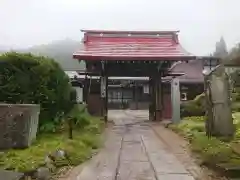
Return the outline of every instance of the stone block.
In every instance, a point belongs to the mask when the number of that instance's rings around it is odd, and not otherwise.
[[[35,104],[0,104],[0,149],[21,148],[26,148],[30,146],[32,142],[36,137],[36,135],[38,127],[39,116],[40,110],[40,106]]]
[[[21,173],[11,171],[1,170],[0,170],[0,180],[20,180],[23,176],[25,174]]]

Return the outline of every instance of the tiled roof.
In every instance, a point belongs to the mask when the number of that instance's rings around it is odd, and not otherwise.
[[[203,70],[203,62],[200,60],[192,60],[187,63],[188,62],[177,62],[171,67],[170,72],[175,73],[184,73],[184,75],[178,77],[180,82],[185,83],[203,83],[204,81],[204,77],[202,72]]]
[[[187,60],[192,59],[196,57],[186,51],[185,51],[178,41],[178,36],[177,31],[94,31],[88,30],[90,31],[84,31],[84,39],[79,49],[73,55],[74,58],[84,60]]]

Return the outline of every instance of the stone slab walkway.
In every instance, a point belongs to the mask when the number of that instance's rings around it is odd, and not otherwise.
[[[75,178],[70,180],[195,180],[178,160],[166,147],[164,143],[158,137],[153,130],[150,123],[146,123],[147,113],[140,111],[110,111],[109,118],[112,119],[115,125],[109,130],[105,146],[101,151],[101,152],[84,166],[82,170]]]

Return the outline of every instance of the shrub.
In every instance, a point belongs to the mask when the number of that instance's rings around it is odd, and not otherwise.
[[[233,102],[232,105],[232,111],[235,112],[240,112],[240,102]]]
[[[74,124],[78,129],[80,128],[84,128],[89,125],[90,125],[90,118],[92,117],[88,116],[88,115],[86,111],[85,107],[81,107],[84,105],[80,105],[76,104],[73,109],[72,109],[68,115],[68,118],[73,120]]]
[[[213,138],[208,138],[205,134],[201,134],[195,133],[193,139],[191,142],[192,151],[195,152],[200,153],[200,154],[202,158],[203,162],[210,164],[215,164],[227,162],[229,161],[233,152],[230,146],[216,138],[212,137]]]
[[[234,89],[238,91],[239,92],[240,83],[239,78],[240,80],[239,76],[240,78],[240,70],[238,70],[234,71],[234,72],[230,74],[230,78],[232,82]]]
[[[235,93],[237,92],[231,94],[232,102],[235,102],[239,100],[239,93]]]
[[[205,122],[205,118],[201,116],[202,117],[195,116],[197,117],[190,117],[184,118],[181,122],[181,123],[175,125],[171,125],[170,128],[179,133],[190,140],[192,139],[194,134],[197,133],[203,133],[205,129],[204,122]]]
[[[201,94],[196,96],[194,100],[193,100],[196,104],[200,106],[204,106],[205,104],[205,94],[203,93]]]
[[[183,117],[198,116],[202,116],[206,113],[205,112],[202,106],[197,105],[194,101],[189,101],[187,102],[186,102],[182,104],[181,105],[181,116]]]
[[[22,54],[14,52],[10,52],[0,56],[0,70],[1,74],[0,79],[0,102],[12,103],[41,104],[40,120],[39,124],[42,125],[50,122],[57,119],[55,118],[68,112],[71,108],[70,96],[71,84],[69,83],[69,79],[58,63],[57,63],[52,59],[44,57],[39,56],[35,56],[31,54]]]
[[[182,120],[179,124],[171,125],[170,128],[182,135],[189,140],[191,146],[191,150],[196,153],[199,154],[203,163],[215,165],[214,164],[229,162],[232,157],[234,153],[229,143],[224,142],[219,139],[212,137],[210,138],[206,136],[204,123],[204,117],[187,117]]]
[[[181,105],[181,115],[182,117],[199,116],[203,116],[205,113],[205,95],[203,92],[203,94],[196,96],[197,97],[193,100],[187,101],[188,102],[183,102]]]

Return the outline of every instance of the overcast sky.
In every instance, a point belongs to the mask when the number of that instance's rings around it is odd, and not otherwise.
[[[101,29],[124,30],[180,30],[180,40],[185,49],[197,55],[205,55],[213,51],[216,42],[223,35],[229,48],[240,42],[240,0],[0,0],[0,46],[5,46],[13,48],[23,48],[35,45],[50,43],[51,41],[69,38],[81,41],[82,34],[79,29]]]

